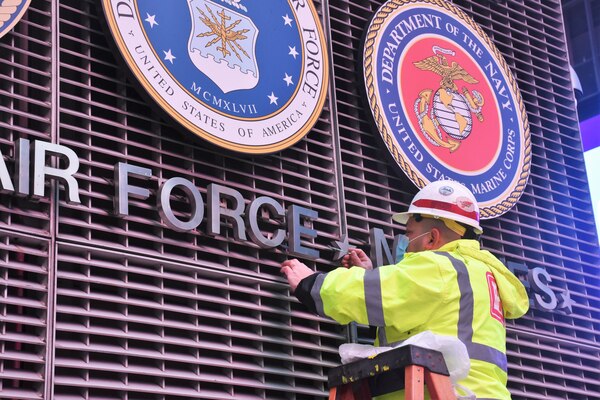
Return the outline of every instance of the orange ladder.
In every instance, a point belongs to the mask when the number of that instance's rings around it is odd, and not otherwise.
[[[442,353],[412,345],[407,345],[370,357],[339,366],[330,370],[328,380],[330,389],[329,400],[370,400],[372,397],[403,389],[405,389],[405,400],[424,400],[424,386],[426,385],[432,400],[456,400],[447,369]]]

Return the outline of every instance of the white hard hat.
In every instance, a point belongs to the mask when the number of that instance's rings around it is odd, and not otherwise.
[[[470,190],[463,185],[457,182],[449,180],[441,180],[430,183],[424,187],[416,194],[411,203],[407,212],[399,213],[392,216],[393,220],[400,223],[406,224],[411,215],[418,214],[452,220],[463,224],[473,228],[476,234],[480,234],[483,232],[479,222],[479,208],[476,199]]]

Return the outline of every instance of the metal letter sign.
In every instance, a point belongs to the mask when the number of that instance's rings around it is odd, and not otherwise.
[[[8,32],[17,24],[24,14],[28,8],[31,0],[0,0],[0,38],[4,36]]]
[[[434,0],[390,0],[378,10],[370,24],[364,45],[364,59],[365,81],[369,103],[377,126],[389,151],[408,177],[420,188],[430,182],[442,179],[451,179],[462,183],[474,193],[479,203],[482,218],[494,218],[508,211],[520,198],[528,179],[531,161],[531,146],[529,126],[524,106],[516,83],[501,54],[481,28],[461,10],[446,1]]]
[[[284,149],[304,137],[316,122],[324,104],[328,83],[328,60],[323,32],[312,1],[165,0],[103,0],[104,9],[110,30],[127,64],[144,88],[163,110],[189,130],[210,142],[228,149],[246,153],[270,153]]]

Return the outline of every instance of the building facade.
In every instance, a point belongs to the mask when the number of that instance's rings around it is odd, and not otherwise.
[[[581,91],[576,91],[577,102],[584,155],[587,170],[597,229],[600,233],[600,184],[593,174],[600,164],[600,138],[598,134],[600,123],[600,3],[587,0],[567,0],[562,2],[565,24],[565,30],[571,63],[578,76]]]
[[[391,213],[405,210],[417,189],[387,156],[362,92],[361,45],[363,33],[382,1],[317,0],[315,4],[329,51],[329,84],[325,105],[309,135],[287,148],[269,155],[240,154],[213,145],[191,134],[162,112],[136,84],[108,32],[101,2],[86,0],[33,0],[22,19],[0,40],[0,150],[14,190],[3,179],[0,197],[0,397],[15,399],[293,399],[326,398],[328,369],[340,363],[336,348],[349,339],[369,342],[367,328],[349,329],[307,312],[291,295],[278,267],[292,249],[312,249],[319,256],[307,264],[324,272],[336,267],[331,244],[347,236],[351,245],[369,250],[376,232],[383,232],[389,243],[402,229],[391,222]],[[515,207],[498,218],[484,220],[482,245],[504,260],[528,286],[533,308],[520,320],[506,322],[510,389],[514,399],[587,399],[600,398],[600,258],[581,146],[560,2],[543,0],[476,1],[452,1],[482,28],[505,58],[521,90],[531,130],[531,169],[527,186]],[[175,229],[165,221],[160,195],[164,182],[180,176],[194,184],[206,205],[206,217],[194,230]],[[234,208],[266,196],[288,213],[257,212],[256,219],[208,218],[210,207]],[[129,185],[147,189],[147,194],[127,197],[128,212],[119,213],[117,180],[124,164],[151,172],[132,175]],[[238,227],[254,221],[262,233],[284,229],[288,238],[275,248],[261,246]],[[173,191],[167,205],[177,219],[196,213],[188,191]],[[40,171],[52,176],[50,168],[67,169],[77,161],[75,183],[59,179],[38,180]],[[32,160],[27,157],[29,151],[41,155]]]
[[[578,107],[580,120],[584,121],[600,114],[600,39],[600,3],[592,0],[562,0],[565,25],[565,29],[571,62],[581,82],[583,92],[578,102]]]

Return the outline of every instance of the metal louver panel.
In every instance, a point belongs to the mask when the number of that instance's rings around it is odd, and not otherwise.
[[[202,266],[191,268],[186,265],[162,262],[146,257],[125,256],[121,253],[102,251],[80,246],[60,245],[57,278],[56,398],[68,398],[77,394],[85,398],[117,397],[119,393],[150,398],[163,395],[192,398],[233,399],[253,398],[284,399],[293,394],[317,396],[323,392],[326,379],[324,369],[336,365],[338,335],[328,332],[330,328],[295,304],[289,302],[286,285],[258,278],[241,277],[236,274],[224,273]]]
[[[314,226],[322,233],[314,247],[325,251],[331,239],[338,237],[337,197],[327,109],[322,115],[310,136],[286,151],[266,157],[242,157],[207,148],[205,143],[187,134],[176,131],[164,122],[139,97],[117,63],[116,54],[111,54],[106,38],[100,28],[96,7],[91,2],[61,2],[61,134],[60,143],[74,149],[80,157],[81,165],[79,176],[82,205],[62,205],[59,237],[82,242],[93,240],[114,248],[191,261],[211,261],[220,267],[235,268],[240,272],[270,272],[257,264],[278,265],[282,256],[272,251],[262,251],[250,242],[234,242],[231,227],[224,227],[222,237],[207,237],[204,223],[195,231],[185,235],[173,231],[161,222],[156,206],[156,191],[159,184],[172,177],[181,176],[192,181],[206,199],[206,187],[213,182],[238,190],[248,202],[257,196],[269,196],[281,202],[284,207],[293,204],[312,208],[320,214]],[[150,168],[154,175],[144,186],[152,190],[151,198],[141,201],[132,199],[128,218],[114,217],[112,201],[114,196],[113,169],[118,161]],[[176,213],[183,219],[190,210],[181,194],[171,203]]]
[[[220,236],[206,235],[206,220],[196,229],[187,233],[176,232],[161,221],[155,202],[158,186],[171,177],[183,177],[193,182],[205,199],[208,184],[219,184],[235,190],[248,202],[260,196],[269,196],[285,207],[294,204],[317,211],[320,217],[311,226],[320,232],[314,243],[304,243],[327,255],[330,241],[339,238],[336,180],[328,109],[324,111],[310,135],[288,150],[270,156],[243,157],[214,148],[161,118],[140,94],[142,90],[130,84],[136,80],[123,70],[100,25],[103,14],[94,1],[61,1],[60,6],[60,143],[76,151],[82,164],[77,175],[82,204],[59,204],[58,238],[65,244],[58,247],[58,296],[55,380],[55,398],[118,398],[122,393],[132,398],[162,398],[263,399],[317,397],[325,392],[326,368],[337,364],[337,347],[343,338],[340,327],[306,312],[288,296],[288,287],[282,284],[278,266],[285,256],[278,249],[262,249],[248,240],[236,240],[231,223],[224,222]],[[113,167],[118,161],[152,169],[152,179],[137,183],[152,190],[147,200],[131,199],[128,217],[115,217],[112,200],[115,196]],[[191,207],[183,193],[174,192],[170,203],[176,215],[185,220]],[[265,230],[278,229],[285,221],[268,219],[263,221]]]
[[[536,331],[526,331],[520,332],[516,329],[510,329],[507,339],[507,348],[509,352],[509,368],[511,372],[510,385],[513,398],[530,399],[564,398],[585,399],[597,398],[600,394],[600,379],[598,353],[596,348],[571,341],[558,339],[551,336],[541,335]]]
[[[48,287],[49,245],[47,241],[0,230],[0,398],[38,399],[42,396],[48,370],[47,360],[48,308]]]
[[[51,115],[52,89],[50,11],[51,6],[49,1],[38,1],[29,8],[24,17],[0,42],[0,149],[9,171],[14,171],[15,143],[19,138],[49,140],[51,132]],[[26,201],[21,197],[0,193],[0,226],[23,232],[30,232],[43,235],[49,235],[50,203],[47,199],[42,199],[37,202]]]

